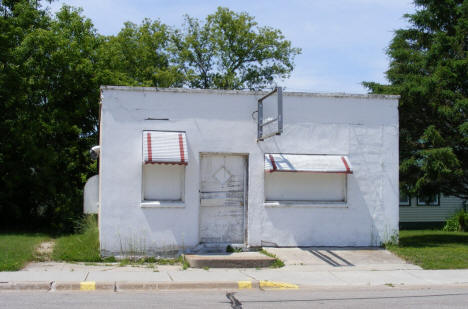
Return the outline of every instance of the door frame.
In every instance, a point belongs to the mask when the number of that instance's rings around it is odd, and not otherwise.
[[[198,181],[198,191],[199,195],[198,200],[198,243],[201,244],[201,235],[200,231],[201,225],[201,176],[202,178],[201,169],[201,157],[204,156],[214,155],[237,156],[241,156],[245,158],[244,188],[244,196],[243,219],[243,243],[244,247],[248,247],[248,201],[249,179],[249,153],[241,152],[199,152],[198,173],[199,174]]]

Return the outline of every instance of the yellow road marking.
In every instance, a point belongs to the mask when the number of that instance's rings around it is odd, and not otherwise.
[[[241,289],[248,289],[252,288],[252,282],[250,281],[238,281],[238,288]]]
[[[96,286],[96,283],[93,281],[86,281],[84,282],[80,282],[80,290],[84,291],[88,291],[95,290]]]
[[[280,282],[272,281],[260,281],[260,287],[263,288],[268,287],[266,288],[271,288],[290,289],[297,289],[299,288],[298,285],[293,284],[289,283]]]

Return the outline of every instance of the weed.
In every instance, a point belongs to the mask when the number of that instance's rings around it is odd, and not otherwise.
[[[102,260],[100,255],[99,234],[97,223],[97,217],[93,215],[84,216],[80,221],[78,221],[75,228],[78,234],[63,236],[58,238],[51,257],[55,260],[71,261],[90,262],[101,262]]]
[[[280,268],[285,266],[284,262],[280,260],[277,256],[263,249],[259,252],[267,256],[271,257],[275,259],[271,266],[269,267],[274,268]]]
[[[186,260],[184,256],[185,255],[180,255],[177,260],[178,262],[182,264],[182,269],[185,270],[190,267],[189,263]]]

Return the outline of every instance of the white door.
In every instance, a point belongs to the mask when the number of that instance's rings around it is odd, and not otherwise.
[[[231,155],[208,154],[201,155],[200,166],[201,177],[200,188],[200,242],[209,243],[244,243],[244,216],[245,198],[247,179],[247,160],[246,156],[238,155]]]

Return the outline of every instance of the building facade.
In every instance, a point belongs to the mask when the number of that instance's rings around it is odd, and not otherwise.
[[[100,126],[99,185],[99,221],[101,252],[105,255],[134,254],[158,254],[162,252],[186,251],[203,244],[234,244],[250,247],[270,245],[279,246],[376,246],[397,236],[399,217],[398,160],[398,96],[297,93],[283,93],[283,133],[258,142],[258,101],[265,93],[237,91],[139,88],[104,86],[102,92]],[[278,110],[271,110],[270,115],[279,114]],[[264,106],[276,106],[268,101]]]

